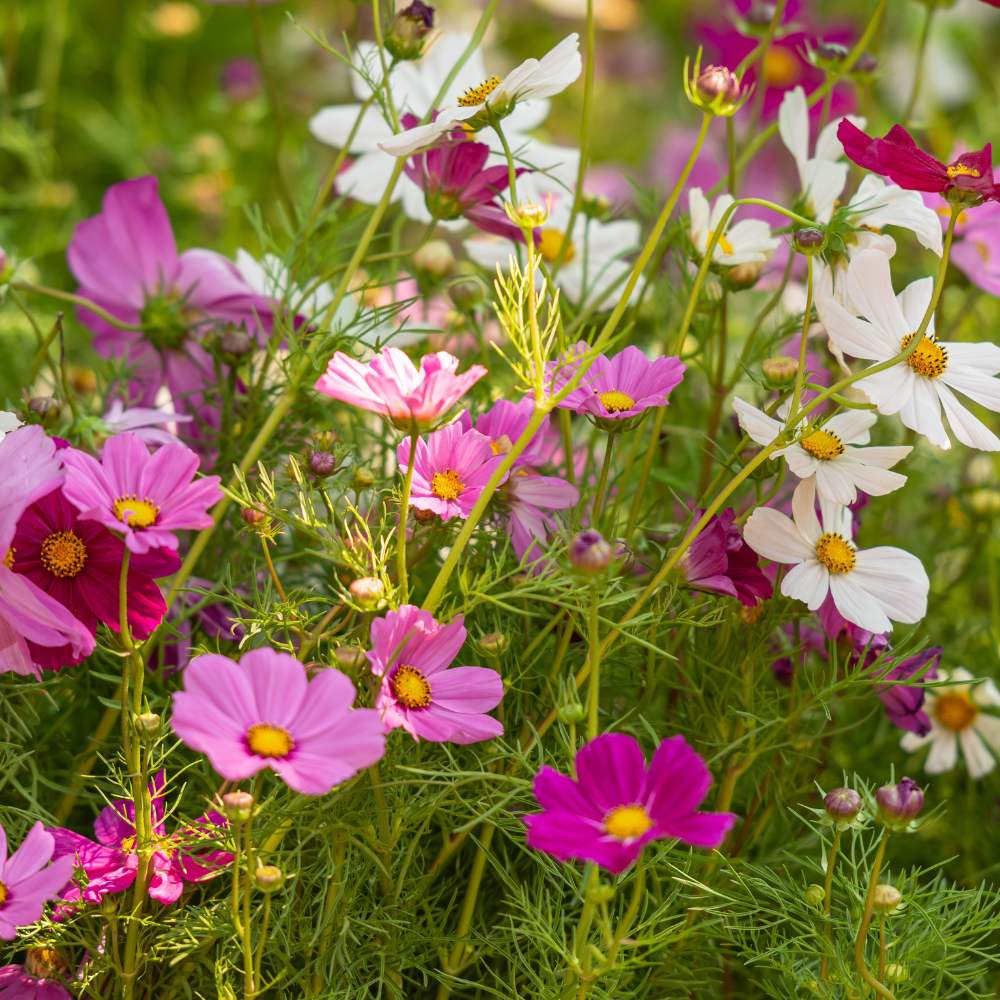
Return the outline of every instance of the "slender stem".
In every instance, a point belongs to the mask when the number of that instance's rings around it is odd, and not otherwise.
[[[734,72],[737,77],[741,79],[748,69],[765,56],[767,51],[772,43],[778,28],[782,23],[788,0],[777,0],[774,6],[773,13],[765,34],[757,45],[737,66]]]
[[[394,133],[399,131],[399,120],[389,81],[391,69],[386,60],[380,8],[380,0],[372,0],[372,7],[373,29],[384,84],[383,91],[391,120]]]
[[[595,496],[592,509],[592,522],[595,527],[599,527],[604,504],[614,447],[617,435],[613,432],[606,434],[604,453]]]
[[[820,979],[825,982],[828,978],[829,958],[829,953],[832,949],[832,929],[831,914],[834,867],[837,860],[842,832],[839,828],[835,828],[828,858],[825,878],[823,907],[824,919],[824,933],[826,944],[826,949],[822,956],[820,966]]]
[[[234,837],[234,860],[231,867],[231,917],[234,929],[238,938],[242,940],[242,921],[240,915],[240,902],[241,898],[240,887],[241,880],[240,876],[241,868],[239,861],[241,854],[241,841],[242,821],[238,819],[233,821]]]
[[[929,2],[924,4],[924,18],[918,43],[914,64],[914,77],[911,90],[902,119],[902,124],[908,127],[918,103],[922,85],[926,52],[937,7],[936,3]]]
[[[122,321],[97,304],[86,298],[66,291],[36,284],[22,280],[14,280],[9,284],[13,288],[70,303],[92,312],[105,322],[117,329],[128,331],[141,331],[145,329],[141,324],[129,324]]]
[[[797,369],[792,398],[791,412],[797,412],[801,401],[802,390],[805,380],[805,372],[809,331],[810,330],[814,291],[814,275],[813,258],[811,254],[806,256],[807,270],[806,300]],[[788,424],[789,428],[795,425]]]
[[[641,905],[645,892],[645,870],[642,854],[636,863],[633,889],[633,893],[629,904],[614,934],[611,945],[607,954],[607,968],[613,967],[624,939],[629,932]]]
[[[408,587],[406,549],[406,536],[410,496],[414,471],[418,437],[415,429],[410,434],[408,459],[400,502],[399,521],[397,529],[396,550],[397,582],[401,604],[408,604]]]
[[[263,958],[266,948],[270,917],[271,905],[271,893],[266,893],[264,897],[260,930],[258,936],[254,969],[255,980],[258,985],[263,980],[261,974]]]
[[[870,873],[863,915],[855,941],[854,954],[855,964],[863,981],[885,1000],[895,1000],[893,993],[874,977],[868,969],[865,958],[865,942],[874,912],[874,899],[889,836],[889,829],[885,826]]]
[[[719,307],[719,332],[715,374],[711,386],[711,407],[705,433],[706,444],[698,484],[699,493],[703,492],[710,479],[713,456],[713,448],[721,420],[723,407],[728,394],[728,386],[726,378],[726,369],[728,345],[728,293],[724,290]]]
[[[508,183],[510,194],[510,199],[515,208],[518,206],[519,202],[516,183],[517,173],[516,165],[510,147],[499,120],[492,121],[492,126],[500,141],[506,158],[508,173]],[[529,235],[528,242],[532,239]]]
[[[574,935],[574,954],[580,970],[580,990],[576,996],[585,998],[589,983],[586,977],[589,972],[588,951],[587,946],[590,929],[592,924],[596,906],[594,895],[589,891],[591,884],[598,876],[596,864],[588,862],[585,867],[582,883],[582,891],[584,898],[584,903]]]
[[[253,815],[252,810],[245,823],[245,836],[243,846],[243,852],[245,863],[245,877],[242,898],[243,911],[240,932],[244,969],[244,1000],[251,1000],[256,994],[252,942],[251,897],[253,891],[256,862],[253,840]],[[238,866],[241,860],[237,856],[233,863]]]
[[[278,575],[272,559],[268,540],[262,534],[260,538],[262,550],[270,577],[281,600],[287,603],[288,598],[282,583]]]
[[[601,656],[598,615],[598,591],[595,585],[591,590],[591,598],[588,619],[588,661],[591,666],[588,694],[587,735],[589,741],[595,739],[599,733],[600,679],[600,670]]]

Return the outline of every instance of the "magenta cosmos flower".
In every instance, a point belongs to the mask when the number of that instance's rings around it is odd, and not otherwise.
[[[905,129],[895,124],[883,138],[873,138],[845,118],[840,123],[837,134],[848,158],[863,168],[887,177],[904,189],[945,194],[955,191],[963,195],[976,196],[983,201],[1000,200],[1000,187],[994,182],[991,144],[976,152],[963,153],[949,164],[943,163],[921,149]]]
[[[151,454],[138,435],[127,433],[109,438],[104,445],[100,461],[80,451],[68,448],[64,457],[68,475],[63,490],[67,499],[78,508],[83,519],[97,521],[123,537],[128,548],[138,555],[159,547],[176,550],[179,545],[175,530],[206,528],[213,522],[207,510],[222,496],[219,476],[195,477],[199,463],[197,453],[182,445],[164,445]]]
[[[71,860],[57,858],[50,864],[55,848],[54,837],[38,822],[32,828],[18,849],[8,857],[6,833],[0,825],[0,939],[11,940],[15,939],[18,927],[32,924],[41,918],[45,902],[57,896],[71,878],[73,867]]]
[[[735,512],[730,507],[714,517],[690,546],[681,562],[681,570],[692,588],[709,591],[735,597],[745,606],[754,607],[759,601],[769,599],[773,591],[771,583],[760,568],[757,554],[745,542],[739,527],[735,523]],[[703,511],[697,509],[694,513],[696,519],[701,517]]]
[[[27,579],[58,602],[94,635],[101,622],[116,632],[120,630],[119,607],[120,572],[124,548],[122,541],[97,522],[82,519],[79,512],[57,488],[27,508],[18,522],[12,545],[13,556],[10,568]],[[175,551],[158,549],[130,560],[128,584],[128,612],[131,631],[136,638],[145,639],[158,627],[166,611],[166,603],[154,578],[175,574],[180,564]],[[74,654],[70,645],[48,647],[28,642],[35,663],[44,669],[57,669],[77,663],[82,657]]]
[[[597,737],[580,749],[575,758],[576,781],[546,766],[539,771],[534,782],[534,794],[544,811],[525,817],[529,846],[562,860],[577,859],[591,861],[617,874],[637,859],[648,842],[661,839],[676,839],[697,847],[718,848],[737,817],[731,813],[697,812],[711,784],[711,776],[703,759],[679,735],[661,742],[647,768],[640,745],[631,735],[612,733]]]
[[[0,565],[0,672],[11,671],[22,674],[37,674],[32,650],[36,647],[68,647],[69,656],[77,661],[92,652],[95,644],[92,633],[60,603],[29,578],[11,569],[17,557],[13,547],[17,524],[30,505],[59,487],[64,476],[54,443],[39,426],[17,428],[0,440],[0,467],[3,471],[4,487],[0,494],[0,552],[4,557]]]
[[[475,430],[489,438],[494,454],[503,455],[508,453],[524,431],[534,413],[534,404],[531,398],[525,398],[516,403],[502,399],[495,402],[489,410],[478,417],[475,422]],[[559,434],[551,428],[549,418],[545,417],[542,423],[514,464],[514,468],[525,466],[536,468],[552,461],[559,444]],[[466,412],[460,417],[463,427],[473,427],[471,419]]]
[[[444,521],[454,517],[467,518],[495,469],[503,460],[503,455],[495,455],[489,439],[475,430],[463,428],[459,420],[426,436],[417,439],[410,502],[413,508],[434,512]],[[408,467],[411,443],[410,438],[404,438],[397,447],[397,460],[402,471]]]
[[[0,967],[0,1000],[73,1000],[72,995],[59,983],[63,973],[67,971],[65,963],[54,949],[42,947],[28,949],[23,965],[9,965]]]
[[[206,755],[217,772],[231,782],[245,779],[270,767],[294,790],[309,795],[322,795],[384,756],[384,733],[376,711],[352,708],[356,691],[351,681],[334,668],[323,669],[309,681],[304,665],[288,654],[261,647],[244,655],[239,663],[218,654],[204,654],[193,659],[184,672],[184,690],[174,693],[171,725],[184,744]]]
[[[580,385],[559,403],[559,407],[586,414],[608,423],[625,420],[638,415],[648,408],[667,405],[669,394],[682,380],[686,367],[678,358],[667,356],[649,360],[643,352],[633,345],[613,356],[599,355],[584,376]],[[550,365],[553,392],[557,391],[572,378],[579,364],[576,359],[590,349],[581,341],[570,349],[563,361]]]
[[[386,729],[403,728],[416,740],[467,744],[495,738],[503,734],[503,724],[486,714],[498,705],[503,696],[503,683],[499,674],[491,669],[475,666],[450,667],[465,641],[467,633],[461,616],[446,625],[440,623],[429,613],[411,605],[405,605],[372,622],[369,659],[373,673],[383,679],[376,705]]]
[[[461,375],[457,371],[459,360],[445,351],[429,354],[422,357],[419,370],[402,350],[387,347],[367,363],[359,362],[338,351],[330,361],[326,373],[315,382],[317,390],[333,398],[386,417],[397,427],[406,431],[425,430],[436,425],[487,371],[483,366],[474,365]]]
[[[205,390],[216,383],[215,365],[203,342],[208,334],[239,326],[259,338],[271,329],[274,302],[255,293],[231,262],[213,251],[194,249],[178,254],[169,218],[160,199],[156,177],[147,176],[112,185],[104,194],[101,213],[78,223],[68,249],[68,266],[79,283],[79,293],[127,324],[143,327],[134,331],[116,329],[88,310],[80,310],[80,320],[94,332],[94,348],[104,356],[124,360],[130,369],[133,403],[153,407],[159,387],[167,385],[177,408],[217,424],[218,418],[204,400]]]
[[[73,883],[60,894],[65,902],[99,903],[106,895],[122,892],[134,884],[140,859],[136,850],[135,811],[132,800],[114,800],[102,810],[94,824],[96,842],[63,827],[50,830],[56,845],[56,856],[76,866],[83,875],[82,884]],[[227,820],[217,812],[210,812],[168,835],[165,825],[165,774],[161,769],[149,784],[151,799],[151,826],[153,838],[148,890],[149,897],[167,905],[175,903],[180,897],[185,882],[200,882],[211,878],[232,862],[232,855],[216,848],[221,829],[227,825]],[[65,915],[67,908],[63,906],[61,915]]]

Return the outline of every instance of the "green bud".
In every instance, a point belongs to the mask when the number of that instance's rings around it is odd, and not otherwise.
[[[257,889],[266,893],[273,893],[280,889],[284,883],[285,877],[281,869],[274,865],[263,865],[258,867],[254,875],[254,883]]]
[[[818,908],[822,908],[825,898],[825,890],[823,886],[816,884],[811,884],[805,889],[804,898],[809,905]]]

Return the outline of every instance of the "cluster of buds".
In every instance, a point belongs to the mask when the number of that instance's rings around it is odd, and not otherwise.
[[[396,13],[385,36],[385,48],[395,58],[401,60],[416,60],[424,53],[428,37],[434,26],[435,9],[420,0],[416,0]]]
[[[701,64],[701,52],[699,48],[693,69],[690,66],[690,61],[686,59],[684,70],[684,87],[687,98],[696,107],[708,114],[725,117],[733,116],[749,99],[752,93],[752,88],[743,86],[739,77],[728,68],[711,64],[702,69]]]

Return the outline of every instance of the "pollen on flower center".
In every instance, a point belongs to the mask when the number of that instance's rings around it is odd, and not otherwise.
[[[625,393],[613,390],[599,393],[598,397],[602,405],[608,413],[614,414],[632,409],[635,405],[635,400],[630,396]]]
[[[653,825],[653,821],[643,805],[632,804],[617,807],[608,812],[604,819],[604,828],[607,833],[618,840],[627,841],[640,837],[648,831]]]
[[[558,259],[564,244],[567,244],[563,258],[564,263],[570,262],[575,256],[575,247],[572,241],[567,240],[566,233],[556,228],[547,227],[542,229],[539,234],[539,252],[544,260],[549,263],[553,263]]]
[[[2,561],[4,566],[8,569],[12,569],[14,562],[16,550],[12,545],[7,551]]]
[[[447,501],[455,501],[462,495],[465,485],[455,470],[449,469],[434,474],[431,481],[431,491],[440,499]]]
[[[765,83],[769,86],[784,89],[790,89],[791,85],[799,79],[800,73],[800,67],[794,56],[787,49],[776,46],[770,46],[766,51],[763,63],[763,72]]]
[[[719,236],[716,245],[725,255],[732,255],[734,251],[733,245],[724,234]],[[707,236],[707,242],[710,244],[715,235],[715,230],[709,230]]]
[[[499,76],[491,76],[480,84],[465,91],[457,100],[458,105],[465,107],[473,107],[483,104],[486,100],[500,85],[502,81]]]
[[[4,883],[0,880],[0,906],[2,906],[6,901],[9,895],[9,891]]]
[[[839,534],[827,532],[821,535],[816,544],[815,548],[817,559],[833,574],[844,574],[853,570],[856,562],[856,553],[852,544]]]
[[[247,745],[252,752],[260,756],[280,759],[288,757],[295,745],[293,738],[285,729],[268,723],[259,723],[250,726],[246,734]]]
[[[949,178],[954,178],[958,176],[969,176],[975,178],[980,178],[981,173],[978,169],[963,163],[956,163],[947,166],[946,171]]]
[[[411,665],[404,664],[397,669],[390,682],[391,689],[397,701],[407,708],[414,709],[426,708],[431,702],[431,686],[423,673],[417,668]]]
[[[954,732],[960,732],[971,727],[979,714],[979,710],[966,693],[955,691],[940,694],[935,700],[933,708],[935,718],[945,728]]]
[[[40,546],[40,560],[44,568],[55,577],[63,579],[75,578],[83,569],[87,558],[87,548],[82,539],[73,531],[57,531],[47,535]]]
[[[142,499],[130,494],[119,497],[114,501],[113,511],[117,519],[131,527],[145,528],[155,523],[159,513],[159,507],[148,498]]]
[[[948,366],[947,350],[930,337],[923,336],[915,350],[907,359],[907,363],[914,372],[928,378],[935,379],[945,372]],[[909,334],[901,340],[901,350],[905,350],[911,344],[915,334]]]
[[[814,457],[822,461],[829,461],[843,454],[845,449],[843,444],[838,436],[826,430],[818,429],[803,437],[800,443],[802,448]]]

